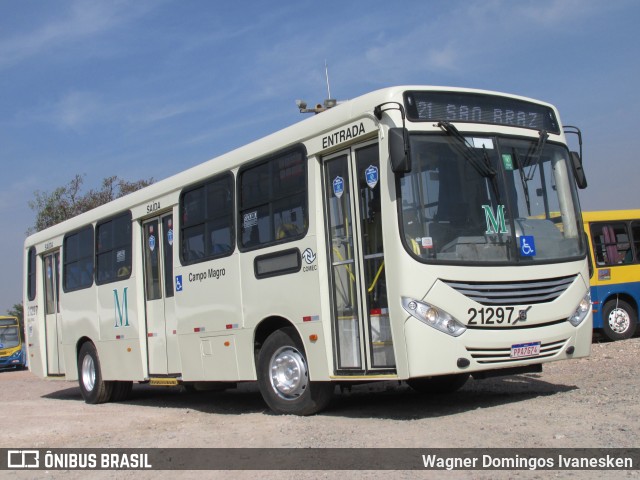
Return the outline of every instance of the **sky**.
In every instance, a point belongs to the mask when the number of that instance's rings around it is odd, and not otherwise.
[[[315,104],[326,99],[325,61],[328,66],[332,97],[343,101],[386,86],[411,84],[440,85],[488,89],[537,98],[558,106],[562,123],[580,126],[583,133],[584,164],[590,187],[580,192],[583,210],[640,208],[640,169],[636,152],[640,151],[640,135],[635,130],[640,113],[640,28],[640,2],[633,0],[501,0],[333,1],[141,1],[0,0],[0,173],[3,180],[0,193],[0,315],[22,299],[22,250],[27,231],[35,223],[35,212],[28,207],[36,192],[49,192],[68,183],[77,173],[85,176],[85,189],[99,187],[103,178],[115,175],[130,181],[149,178],[160,180],[304,119],[295,106],[296,98]]]

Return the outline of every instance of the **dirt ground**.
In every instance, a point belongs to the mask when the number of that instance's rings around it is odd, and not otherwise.
[[[585,359],[547,364],[542,373],[470,381],[457,393],[444,396],[424,396],[397,382],[360,386],[344,392],[338,390],[333,404],[323,413],[310,417],[276,416],[267,409],[255,385],[244,385],[229,391],[188,393],[176,388],[135,385],[131,399],[123,403],[88,405],[83,402],[77,384],[58,380],[42,380],[25,371],[0,373],[0,402],[3,412],[1,448],[65,448],[107,447],[130,448],[153,447],[179,448],[198,447],[406,447],[417,448],[478,447],[529,448],[533,447],[630,448],[640,447],[640,337],[614,343],[593,343],[591,356]],[[558,471],[463,471],[449,472],[427,471],[288,471],[130,472],[91,472],[91,478],[279,478],[341,478],[640,478],[640,472]],[[58,471],[12,472],[0,472],[7,478],[87,478],[87,472],[62,472]]]

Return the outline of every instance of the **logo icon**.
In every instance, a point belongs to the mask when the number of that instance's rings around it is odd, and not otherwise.
[[[339,198],[343,195],[344,191],[344,180],[342,177],[338,176],[333,180],[332,184],[334,193],[337,198]]]
[[[302,254],[302,258],[304,259],[307,264],[309,264],[313,263],[316,259],[316,255],[310,248],[306,248]]]
[[[39,450],[7,450],[7,467],[10,468],[20,469],[39,468]]]
[[[365,171],[365,176],[367,185],[372,189],[377,185],[379,178],[378,168],[372,165],[370,165]]]
[[[523,256],[535,256],[536,254],[535,245],[535,241],[533,236],[524,236],[524,235],[520,237],[520,254]]]
[[[485,234],[507,234],[508,232],[506,225],[505,216],[505,205],[498,205],[496,211],[495,215],[490,205],[482,205],[485,215],[487,228]]]
[[[519,310],[518,313],[518,318],[512,323],[514,324],[518,322],[519,321],[525,322],[527,319],[527,315],[528,311],[533,307],[529,306],[528,308]]]
[[[179,292],[183,290],[182,275],[178,275],[175,277],[176,287],[176,291]]]

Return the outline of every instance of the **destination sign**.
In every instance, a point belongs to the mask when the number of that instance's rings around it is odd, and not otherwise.
[[[560,133],[559,124],[554,112],[550,107],[522,100],[493,95],[459,92],[408,91],[404,94],[406,111],[409,119],[415,121],[441,121],[479,123],[513,126],[538,130],[545,130],[550,133]]]

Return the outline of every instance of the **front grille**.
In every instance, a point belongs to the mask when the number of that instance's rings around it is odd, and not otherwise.
[[[570,286],[576,277],[575,275],[561,277],[529,281],[505,282],[464,282],[443,280],[444,283],[469,298],[483,305],[499,305],[504,306],[546,303],[555,300]]]
[[[562,350],[568,339],[542,344],[540,350],[540,355],[534,357],[520,358],[510,358],[511,346],[502,348],[493,348],[489,349],[483,348],[473,348],[467,347],[466,350],[477,363],[482,364],[488,364],[507,363],[525,360],[535,360],[556,355]]]

